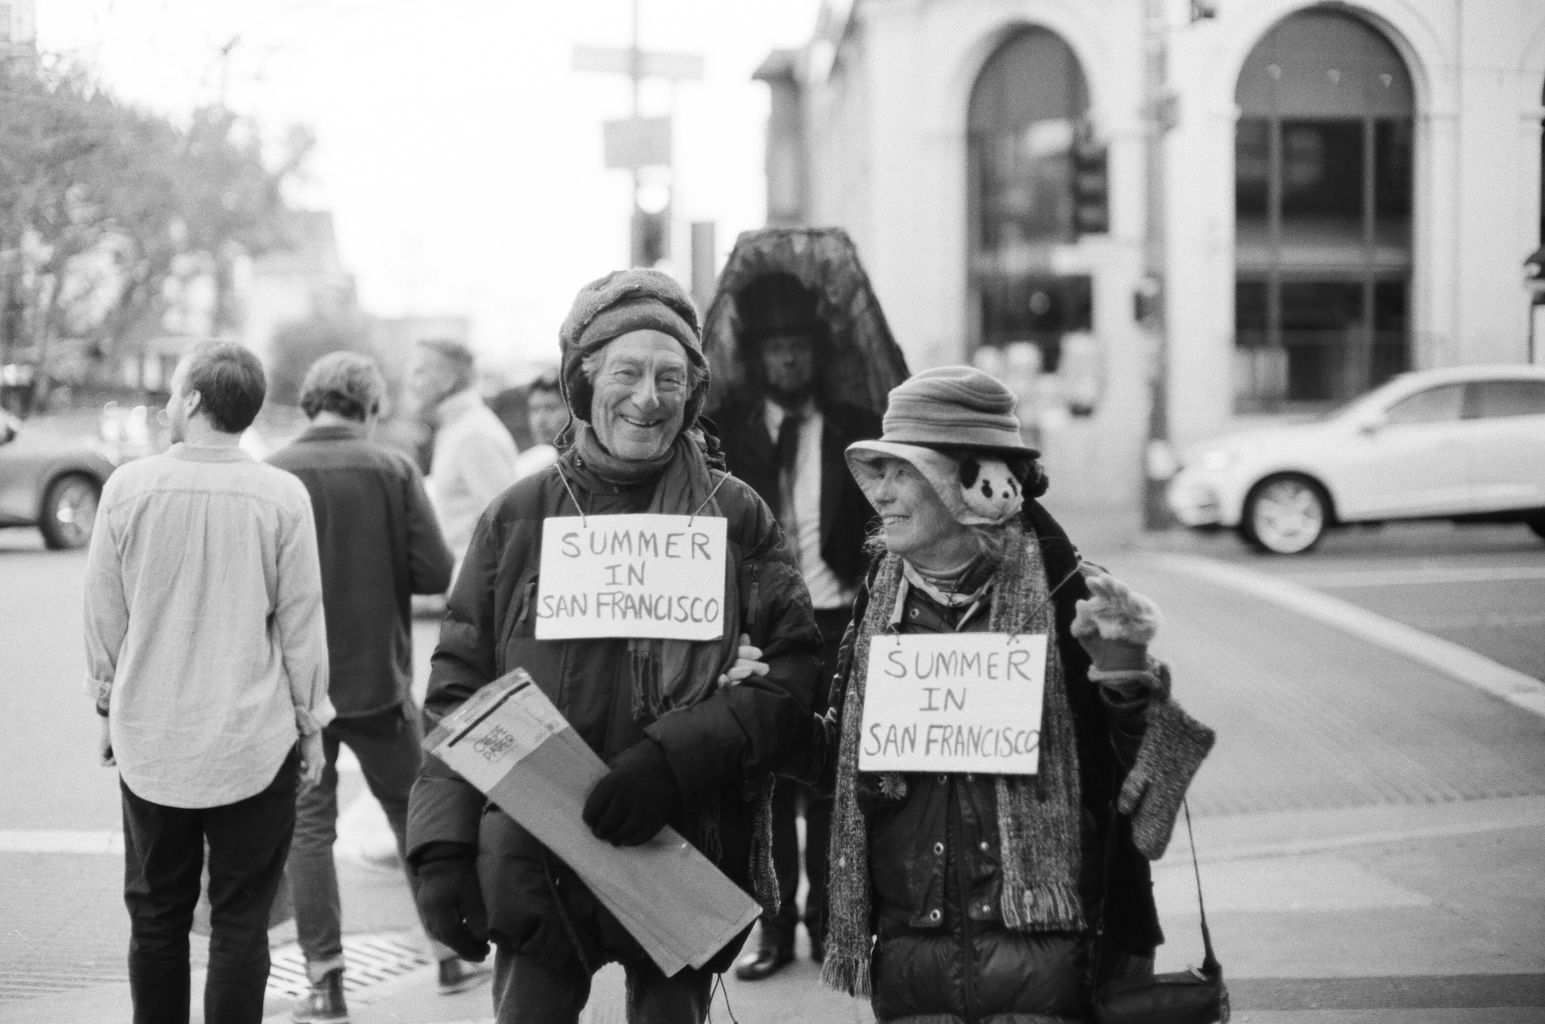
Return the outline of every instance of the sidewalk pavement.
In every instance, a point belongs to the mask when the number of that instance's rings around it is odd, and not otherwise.
[[[1235,1021],[1270,1024],[1536,1024],[1545,1019],[1545,874],[1539,870],[1545,843],[1545,797],[1522,797],[1451,803],[1196,818],[1210,926],[1231,990]],[[795,964],[770,980],[746,984],[726,975],[710,1019],[751,1024],[869,1021],[868,1004],[822,988],[802,944]],[[354,1024],[467,1024],[492,1020],[489,984],[450,997],[437,994],[434,967],[426,964],[349,997]],[[1177,970],[1201,960],[1194,887],[1183,835],[1177,835],[1155,875],[1167,943],[1160,951],[1159,970]],[[416,924],[404,887],[393,878],[344,864],[346,915],[352,926],[413,938]],[[0,1006],[0,1022],[46,1024],[127,1018],[127,986],[111,985]],[[614,965],[598,974],[585,1024],[622,1022],[622,974]],[[271,1024],[289,1021],[288,1003],[274,999],[265,1010]],[[374,905],[371,913],[349,917],[355,903]],[[381,893],[400,889],[401,898],[383,899]]]
[[[1263,1024],[1385,1024],[1526,1024],[1545,1020],[1545,875],[1538,869],[1545,844],[1545,797],[1520,797],[1481,801],[1197,818],[1195,825],[1213,940],[1230,984],[1235,1021]],[[867,1004],[822,988],[801,938],[800,956],[789,969],[761,983],[744,983],[727,974],[710,1019],[754,1024],[871,1020]],[[447,999],[434,993],[433,970],[427,967],[370,992],[354,1013],[356,1024],[440,1024],[492,1020],[488,986]],[[1201,959],[1194,884],[1183,835],[1177,834],[1156,872],[1156,887],[1168,943],[1160,950],[1159,970],[1178,970]],[[599,975],[584,1019],[591,1024],[623,1021],[621,972],[613,965]]]

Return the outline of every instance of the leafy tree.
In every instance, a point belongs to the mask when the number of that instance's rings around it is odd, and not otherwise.
[[[226,333],[240,318],[231,281],[235,260],[284,245],[282,185],[300,170],[313,141],[308,132],[292,130],[275,165],[268,165],[257,128],[219,107],[196,110],[185,125],[116,99],[75,66],[39,60],[13,62],[0,69],[0,363],[21,361],[35,367],[32,400],[43,398],[66,342],[84,339],[91,358],[114,356],[132,335],[154,333],[177,273],[194,264],[209,267],[214,293],[203,325],[209,333]]]

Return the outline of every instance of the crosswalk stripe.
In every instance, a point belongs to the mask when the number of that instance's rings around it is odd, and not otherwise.
[[[122,854],[124,850],[122,831],[92,830],[0,830],[0,853],[30,853],[35,854],[52,853],[75,854]]]

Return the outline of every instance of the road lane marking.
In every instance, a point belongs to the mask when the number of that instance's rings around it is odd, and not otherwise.
[[[49,853],[74,854],[122,854],[124,850],[122,831],[117,830],[0,830],[0,853],[44,854]]]
[[[1336,628],[1435,669],[1534,714],[1545,717],[1545,682],[1500,664],[1469,649],[1290,580],[1199,557],[1180,554],[1149,552],[1141,556],[1153,565],[1243,592]]]
[[[1476,614],[1411,617],[1407,624],[1423,630],[1503,629],[1545,626],[1545,613],[1498,613],[1487,612]]]
[[[1298,572],[1288,573],[1276,578],[1289,579],[1315,587],[1338,588],[1377,587],[1413,585],[1545,581],[1545,568],[1417,568],[1336,571],[1332,572]]]

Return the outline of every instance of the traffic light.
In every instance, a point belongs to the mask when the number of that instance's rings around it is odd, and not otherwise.
[[[635,207],[632,225],[632,264],[639,267],[654,267],[670,255],[670,207],[651,212]]]
[[[1108,147],[1096,139],[1086,125],[1082,126],[1077,134],[1072,149],[1073,218],[1075,235],[1102,234],[1109,232],[1108,161]]]

